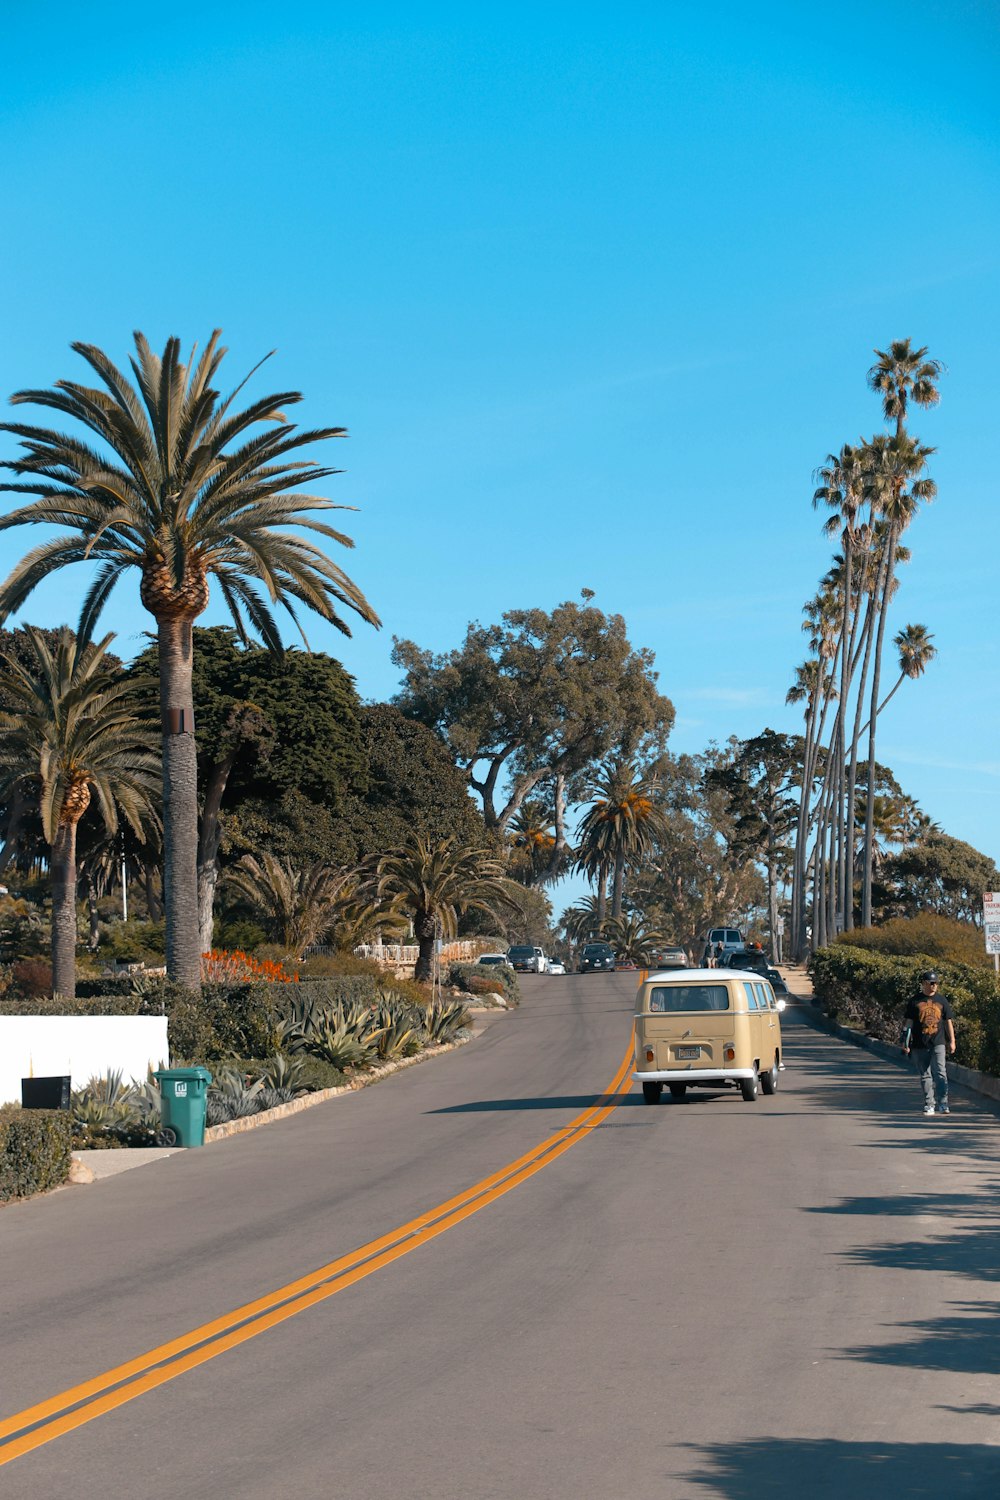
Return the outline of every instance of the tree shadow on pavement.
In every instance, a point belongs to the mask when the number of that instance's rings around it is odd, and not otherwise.
[[[899,1495],[911,1500],[981,1500],[987,1495],[1000,1493],[1000,1448],[983,1444],[863,1442],[816,1439],[763,1438],[736,1443],[692,1447],[698,1467],[682,1476],[688,1484],[703,1487],[707,1495],[734,1500],[845,1500],[886,1500],[886,1496]],[[665,1475],[664,1494],[670,1494],[670,1479]]]
[[[949,1304],[964,1311],[960,1314],[891,1325],[894,1331],[910,1331],[913,1336],[905,1342],[854,1347],[840,1350],[839,1358],[903,1368],[914,1368],[971,1374],[1000,1375],[1000,1338],[998,1334],[998,1307],[996,1303],[973,1302]]]

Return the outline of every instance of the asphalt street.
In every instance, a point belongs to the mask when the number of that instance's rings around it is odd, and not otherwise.
[[[16,1500],[133,1495],[427,1500],[814,1497],[981,1497],[1000,1493],[1000,1118],[989,1104],[957,1092],[951,1117],[924,1119],[915,1076],[817,1031],[793,1008],[783,1018],[787,1065],[777,1097],[746,1105],[736,1092],[646,1106],[636,1086],[573,1135],[573,1144],[502,1196],[485,1195],[462,1220],[386,1264],[368,1260],[362,1278],[77,1426],[52,1437],[0,1468],[0,1495]],[[526,978],[523,1005],[455,1053],[262,1129],[87,1186],[68,1189],[0,1210],[0,1418],[20,1413],[270,1293],[424,1215],[569,1127],[611,1085],[628,1046],[635,975]]]

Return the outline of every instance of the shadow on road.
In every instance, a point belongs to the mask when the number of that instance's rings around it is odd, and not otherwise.
[[[768,1438],[730,1444],[715,1444],[691,1449],[698,1467],[682,1476],[689,1484],[703,1487],[706,1494],[734,1500],[830,1500],[883,1500],[894,1493],[910,1500],[966,1500],[1000,1492],[1000,1448],[983,1444],[862,1442]],[[664,1495],[670,1492],[670,1479],[665,1476]]]
[[[998,1304],[980,1302],[949,1304],[964,1311],[960,1314],[891,1325],[893,1331],[909,1331],[912,1336],[905,1342],[847,1348],[840,1352],[840,1358],[902,1368],[915,1368],[971,1374],[1000,1375],[1000,1340],[998,1332]]]

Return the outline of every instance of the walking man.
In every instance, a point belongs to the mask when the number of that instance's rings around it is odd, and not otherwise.
[[[920,975],[920,992],[911,999],[906,1007],[903,1050],[906,1055],[913,1053],[921,1077],[924,1099],[924,1115],[949,1114],[946,1050],[953,1055],[956,1049],[953,1009],[947,999],[939,993],[939,975],[931,969]]]

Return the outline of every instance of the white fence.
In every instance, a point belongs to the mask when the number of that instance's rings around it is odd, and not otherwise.
[[[353,950],[355,956],[398,965],[416,964],[419,952],[417,944],[379,944],[362,944]],[[439,957],[441,962],[474,961],[482,952],[504,950],[506,946],[503,939],[476,939],[458,940],[443,944]]]
[[[0,1016],[0,1104],[21,1099],[21,1078],[70,1075],[73,1089],[83,1087],[91,1078],[119,1070],[126,1081],[144,1082],[149,1069],[169,1065],[166,1016]]]

